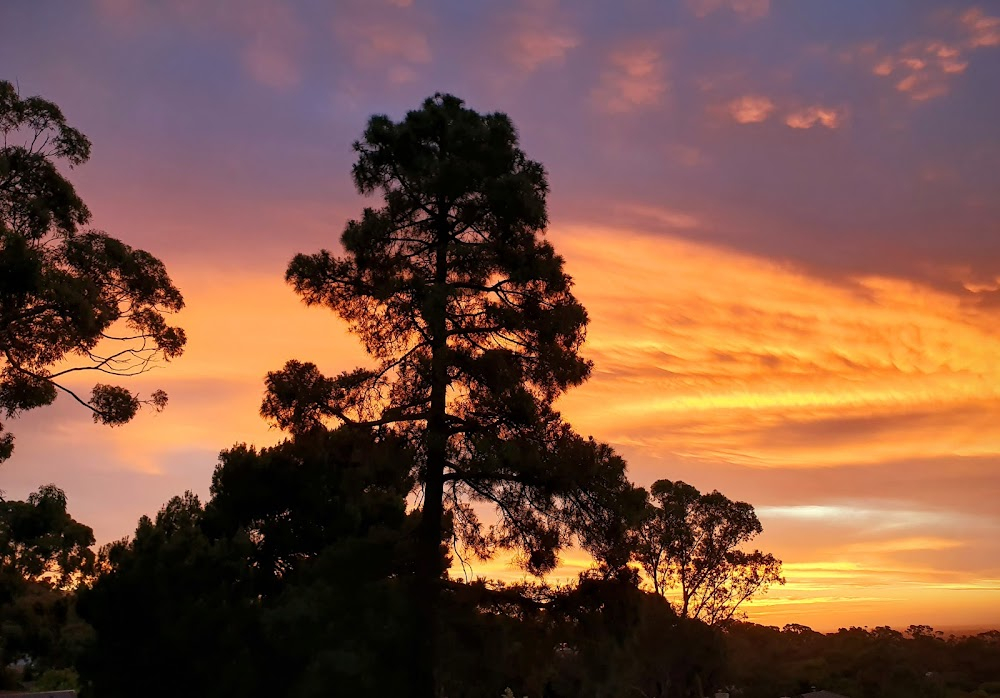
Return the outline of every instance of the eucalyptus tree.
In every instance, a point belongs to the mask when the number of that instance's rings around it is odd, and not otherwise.
[[[733,501],[717,491],[703,494],[694,487],[681,481],[659,480],[651,485],[644,522],[637,529],[635,557],[650,578],[657,593],[668,595],[675,590],[679,595],[674,605],[679,615],[702,620],[711,625],[718,625],[732,620],[744,603],[767,590],[773,584],[785,584],[781,574],[781,562],[771,554],[758,551],[746,552],[741,547],[764,530],[753,507],[745,502]]]
[[[61,161],[71,168],[85,163],[90,158],[91,142],[78,130],[70,126],[57,105],[40,97],[21,97],[10,82],[0,81],[0,274],[0,409],[9,417],[52,403],[61,390],[91,411],[96,422],[112,425],[127,423],[144,403],[162,410],[168,396],[158,389],[144,398],[121,386],[98,382],[88,397],[79,394],[66,380],[82,371],[117,378],[139,375],[161,360],[180,356],[185,343],[184,331],[167,323],[166,316],[183,308],[183,300],[161,261],[102,232],[82,229],[91,219],[90,211],[57,165]],[[0,427],[0,461],[10,456],[14,438]]]

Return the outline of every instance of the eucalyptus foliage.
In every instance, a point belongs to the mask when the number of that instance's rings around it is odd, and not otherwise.
[[[179,357],[185,344],[184,330],[169,325],[166,316],[183,308],[183,300],[161,261],[102,232],[84,228],[92,218],[89,210],[57,165],[60,161],[71,168],[87,162],[92,148],[86,136],[68,124],[58,105],[39,97],[22,98],[10,82],[0,81],[0,280],[0,409],[10,418],[32,409],[51,404],[61,390],[91,410],[96,422],[115,426],[130,421],[143,403],[162,410],[168,398],[160,389],[144,397],[104,380],[142,374],[158,361]],[[78,372],[93,372],[103,376],[86,399],[65,383]],[[10,456],[14,438],[0,427],[0,461]]]

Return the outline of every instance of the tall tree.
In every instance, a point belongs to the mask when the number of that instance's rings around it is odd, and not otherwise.
[[[679,615],[700,619],[713,625],[732,620],[742,604],[775,583],[782,584],[780,560],[759,551],[745,552],[739,548],[763,530],[751,504],[732,501],[717,491],[704,495],[688,483],[659,480],[651,486],[646,518],[639,530],[636,558],[652,581],[656,592],[665,595],[672,589],[678,589],[680,597],[676,605]]]
[[[145,372],[155,361],[180,356],[186,339],[182,330],[168,325],[164,315],[182,309],[182,296],[171,282],[163,264],[149,253],[131,247],[102,232],[80,229],[90,221],[90,212],[56,164],[63,160],[70,168],[87,162],[92,144],[80,131],[69,126],[57,105],[39,97],[21,98],[11,82],[0,81],[0,237],[0,409],[9,417],[53,402],[60,389],[91,410],[95,421],[113,426],[129,421],[143,403],[162,409],[167,395],[159,390],[142,399],[123,387],[98,383],[87,400],[80,396],[63,381],[82,370],[115,377],[133,376]],[[0,462],[10,456],[14,438],[0,427]]]
[[[575,434],[553,408],[553,401],[568,388],[586,380],[592,366],[579,355],[588,315],[574,296],[562,260],[545,240],[547,183],[544,168],[521,152],[514,126],[504,113],[478,114],[454,96],[438,94],[397,123],[382,114],[371,118],[361,140],[355,143],[354,183],[362,195],[382,195],[382,207],[364,209],[361,219],[349,221],[342,237],[343,257],[326,251],[294,257],[285,276],[308,305],[326,305],[346,320],[378,364],[327,379],[311,364],[292,362],[270,376],[262,413],[282,426],[300,432],[331,418],[350,424],[391,429],[408,437],[417,453],[415,479],[423,492],[419,541],[427,636],[417,646],[433,653],[435,602],[442,573],[438,551],[449,519],[455,536],[483,558],[499,547],[517,549],[526,568],[539,574],[555,567],[557,551],[579,532],[585,545],[595,544],[585,526],[631,489],[624,475],[625,463],[607,447]],[[493,507],[497,523],[484,527],[473,505]],[[433,678],[423,675],[416,694],[433,695]]]

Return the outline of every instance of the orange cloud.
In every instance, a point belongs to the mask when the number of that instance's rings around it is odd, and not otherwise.
[[[961,547],[966,544],[962,541],[953,539],[930,536],[921,537],[917,536],[879,541],[854,543],[844,547],[844,550],[852,553],[871,554],[891,553],[918,550],[927,550],[931,551],[951,549]]]
[[[768,97],[748,95],[736,99],[729,103],[728,108],[730,114],[736,122],[741,124],[758,123],[765,121],[775,109],[774,104]]]
[[[790,110],[784,118],[784,123],[791,128],[800,129],[808,129],[818,125],[834,130],[842,125],[846,113],[844,109],[819,105],[812,105]],[[745,95],[729,102],[725,108],[729,116],[738,124],[757,124],[768,120],[778,108],[771,98],[761,95]]]
[[[1000,46],[1000,17],[988,16],[979,8],[972,8],[961,15],[960,21],[968,33],[967,43],[972,48]]]
[[[765,624],[776,618],[778,623],[801,622],[823,631],[832,631],[840,627],[857,624],[906,626],[915,622],[914,609],[919,609],[919,622],[946,628],[961,626],[982,628],[984,624],[992,625],[1000,620],[996,614],[984,613],[984,609],[995,608],[1000,596],[1000,584],[995,577],[957,574],[926,565],[910,565],[881,558],[811,560],[784,563],[786,585],[751,603],[747,608],[751,619]],[[897,542],[905,546],[911,542],[904,539]]]
[[[600,109],[612,113],[623,113],[658,105],[668,91],[667,69],[661,52],[653,46],[640,44],[617,50],[611,54],[608,65],[602,73],[598,85],[592,93],[592,99]]]
[[[965,306],[961,299],[906,281],[871,276],[837,284],[778,263],[714,247],[666,237],[648,237],[628,231],[571,228],[554,233],[593,320],[585,351],[597,364],[591,382],[565,396],[562,409],[579,429],[621,445],[632,445],[659,456],[772,467],[815,467],[954,455],[1000,455],[1000,432],[988,426],[1000,418],[1000,372],[994,359],[1000,347],[991,316]]]
[[[941,626],[991,624],[1000,621],[1000,617],[983,613],[983,608],[994,607],[1000,598],[1000,579],[968,573],[943,571],[932,566],[908,564],[892,558],[893,554],[919,550],[941,551],[962,547],[962,542],[938,537],[904,537],[842,546],[826,558],[807,557],[785,561],[783,568],[786,585],[773,587],[768,593],[747,604],[743,609],[751,620],[765,624],[799,622],[823,631],[832,631],[844,625],[867,624],[891,624],[903,627],[914,622],[913,609],[920,608],[919,621]],[[466,566],[456,559],[451,571],[453,577],[471,579],[483,577],[509,582],[534,581],[506,557],[500,556],[487,562],[465,559]],[[552,584],[573,583],[579,574],[593,566],[592,559],[573,548],[562,555],[559,567],[546,579]],[[762,542],[764,549],[774,549]]]
[[[950,81],[953,77],[964,73],[968,66],[967,52],[978,48],[1000,45],[1000,18],[989,17],[974,9],[963,14],[959,20],[968,38],[959,43],[937,40],[910,42],[894,53],[884,54],[874,62],[871,70],[874,75],[892,80],[896,90],[907,95],[914,101],[924,101],[948,94]]]
[[[918,103],[948,94],[952,79],[965,72],[969,64],[969,54],[979,49],[1000,46],[1000,17],[987,15],[981,8],[971,8],[960,14],[944,14],[952,32],[951,40],[936,39],[909,42],[897,50],[879,54],[875,45],[867,44],[841,55],[847,61],[858,59],[870,64],[872,74],[892,81],[893,87]]]
[[[835,129],[842,125],[844,117],[844,111],[836,108],[814,105],[791,112],[786,117],[785,122],[789,127],[797,129],[808,129],[818,125],[831,129]]]
[[[783,618],[782,623],[792,619],[832,631],[848,619],[850,624],[908,624],[914,622],[914,609],[919,609],[920,623],[964,625],[1000,623],[1000,615],[982,612],[987,608],[996,608],[1000,593],[996,538],[1000,523],[996,518],[937,509],[895,508],[890,500],[865,504],[762,506],[756,507],[766,531],[758,543],[783,559],[787,584],[754,603],[749,610],[753,619]]]
[[[530,28],[518,33],[512,38],[513,48],[513,60],[519,67],[529,72],[533,71],[545,63],[561,61],[569,51],[579,45],[579,37],[566,29],[553,28],[547,31],[537,28]]]

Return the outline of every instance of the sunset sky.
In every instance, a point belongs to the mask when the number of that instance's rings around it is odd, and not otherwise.
[[[263,375],[291,358],[314,361],[331,374],[367,361],[358,343],[329,311],[305,308],[281,279],[292,254],[336,247],[344,223],[365,205],[350,183],[351,147],[372,112],[399,118],[434,92],[453,92],[478,111],[505,111],[519,128],[523,150],[548,168],[551,238],[592,318],[584,354],[596,363],[592,380],[563,397],[559,407],[577,430],[613,444],[627,459],[638,484],[674,478],[754,504],[766,531],[758,544],[784,561],[787,583],[750,608],[751,619],[770,624],[797,622],[827,631],[841,626],[922,623],[948,628],[1000,626],[1000,53],[1000,3],[914,0],[508,0],[355,0],[287,3],[276,0],[1,0],[0,77],[56,102],[94,144],[92,161],[70,174],[100,228],[163,259],[189,305],[177,319],[190,336],[185,355],[132,385],[167,389],[171,403],[163,414],[144,413],[124,428],[100,427],[67,399],[6,424],[18,439],[14,457],[0,467],[0,489],[17,498],[50,481],[66,489],[75,518],[93,526],[100,542],[131,534],[138,518],[187,488],[205,496],[218,451],[240,441],[268,445],[281,437],[258,417]],[[495,563],[475,566],[476,574],[516,574]],[[564,575],[584,563],[570,554]]]

